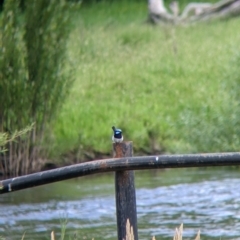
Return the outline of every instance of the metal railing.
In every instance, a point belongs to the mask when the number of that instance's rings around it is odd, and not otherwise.
[[[125,239],[126,233],[126,224],[128,219],[133,230],[135,240],[138,240],[136,205],[136,199],[134,181],[134,174],[133,170],[175,168],[201,167],[214,166],[227,166],[240,165],[240,152],[228,153],[191,154],[177,155],[159,155],[155,156],[133,157],[132,142],[113,143],[113,154],[114,158],[101,160],[97,160],[89,162],[77,164],[69,166],[22,176],[0,181],[0,194],[7,193],[33,187],[69,179],[98,173],[111,172],[115,171],[115,185],[116,207],[118,238],[120,240]]]

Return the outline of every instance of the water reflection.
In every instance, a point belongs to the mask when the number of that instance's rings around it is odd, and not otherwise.
[[[136,187],[139,234],[139,239],[149,239],[153,234],[159,239],[172,239],[175,227],[184,222],[184,236],[191,239],[201,228],[201,235],[209,239],[237,239],[240,235],[238,231],[240,224],[240,193],[238,189],[240,185],[239,170],[228,170],[221,168],[209,169],[179,169],[160,171],[146,171],[136,172]],[[26,232],[26,239],[49,239],[51,229],[60,232],[60,219],[68,219],[68,230],[77,231],[81,238],[85,236],[89,239],[112,239],[116,237],[115,199],[113,174],[109,174],[61,182],[0,196],[0,236],[11,236],[11,239],[21,239],[22,234]]]

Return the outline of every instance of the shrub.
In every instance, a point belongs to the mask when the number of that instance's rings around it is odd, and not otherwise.
[[[0,65],[0,131],[4,131],[10,134],[17,129],[21,129],[34,122],[36,127],[31,131],[28,137],[18,139],[18,143],[9,143],[8,150],[0,160],[9,164],[4,167],[4,173],[17,175],[38,170],[41,168],[40,156],[44,156],[44,150],[39,147],[49,124],[56,114],[64,101],[72,82],[69,74],[63,71],[67,37],[70,29],[69,12],[70,4],[64,1],[52,0],[26,0],[25,3],[24,13],[19,10],[20,0],[6,0],[3,7],[3,11],[0,24],[1,28],[0,39],[1,48]]]

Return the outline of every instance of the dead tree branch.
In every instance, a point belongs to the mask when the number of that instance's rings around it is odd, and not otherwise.
[[[149,18],[151,22],[156,23],[176,23],[174,24],[188,23],[200,21],[204,21],[214,19],[221,19],[238,16],[240,15],[240,0],[222,0],[214,4],[208,3],[196,3],[194,2],[187,5],[180,15],[179,13],[179,9],[177,0],[172,2],[169,7],[171,11],[170,13],[165,7],[163,0],[149,0]]]

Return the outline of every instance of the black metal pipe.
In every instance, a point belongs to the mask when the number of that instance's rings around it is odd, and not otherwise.
[[[104,172],[127,170],[135,170],[163,168],[179,168],[196,167],[219,166],[225,166],[240,165],[240,152],[230,153],[198,154],[176,155],[164,155],[152,156],[138,157],[116,158],[101,160],[97,160],[85,163],[72,165],[71,166],[63,167],[52,170],[46,171],[0,181],[0,194],[6,193],[23,189],[59,181],[92,174]]]

